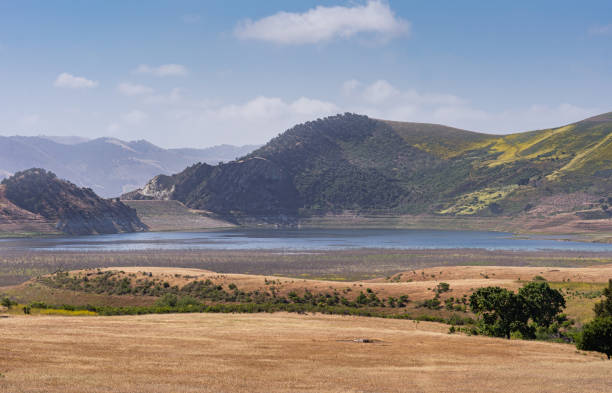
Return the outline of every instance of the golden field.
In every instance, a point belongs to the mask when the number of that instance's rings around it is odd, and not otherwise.
[[[29,316],[20,315],[20,308],[14,308],[0,323],[0,392],[364,392],[612,392],[611,363],[600,353],[576,351],[575,345],[501,339],[448,333],[449,325],[406,320],[315,314],[262,313],[258,314],[178,314],[110,317],[44,315],[41,309]],[[308,290],[315,293],[338,290],[350,297],[369,287],[381,297],[408,294],[411,300],[405,312],[445,316],[446,312],[414,308],[418,302],[432,297],[439,282],[449,282],[451,290],[441,297],[469,295],[477,287],[497,285],[515,290],[538,275],[564,291],[568,303],[567,314],[580,324],[593,318],[592,306],[599,298],[585,296],[601,289],[612,275],[612,265],[590,267],[448,266],[410,270],[377,279],[354,281],[327,281],[263,275],[219,273],[204,269],[142,266],[101,268],[120,272],[119,278],[140,277],[145,271],[155,279],[181,287],[191,281],[208,279],[226,288],[231,282],[246,291],[266,291],[273,285],[280,295]],[[121,296],[79,292],[50,288],[34,280],[0,290],[25,302],[39,300],[54,301],[58,304],[93,303],[116,305],[151,305],[157,298],[150,296]],[[73,270],[72,275],[86,274],[99,269]],[[80,315],[74,311],[62,315]]]
[[[0,392],[344,392],[588,392],[611,392],[610,365],[601,354],[580,352],[570,345],[445,334],[449,327],[440,324],[387,319],[277,313],[273,314],[183,314],[128,317],[15,317],[0,319],[0,374]],[[361,338],[372,339],[372,343],[354,342]]]

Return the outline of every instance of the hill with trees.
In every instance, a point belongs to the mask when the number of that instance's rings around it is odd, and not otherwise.
[[[281,222],[320,215],[346,212],[467,217],[565,217],[583,220],[607,220],[612,214],[607,209],[612,200],[612,112],[561,127],[507,135],[494,135],[472,132],[439,125],[385,121],[348,113],[300,124],[288,130],[253,152],[237,160],[218,165],[196,164],[175,175],[156,177],[143,188],[124,195],[123,199],[175,199],[192,208],[207,210],[239,221],[256,218],[264,221]]]
[[[0,228],[10,228],[14,232],[22,229],[38,232],[45,232],[60,231],[67,234],[77,235],[143,231],[147,228],[139,219],[135,210],[129,207],[117,199],[110,200],[98,197],[91,189],[78,187],[70,182],[60,179],[54,174],[43,169],[30,169],[16,174],[2,181],[0,189]]]

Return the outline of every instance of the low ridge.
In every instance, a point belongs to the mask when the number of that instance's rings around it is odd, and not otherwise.
[[[43,169],[34,168],[18,173],[2,181],[0,196],[0,205],[5,206],[0,217],[0,224],[14,223],[19,224],[36,223],[45,228],[53,227],[57,230],[67,234],[75,235],[96,234],[142,231],[147,229],[137,216],[136,211],[126,205],[117,199],[110,200],[98,197],[91,189],[78,187],[67,181],[59,179],[56,175]]]

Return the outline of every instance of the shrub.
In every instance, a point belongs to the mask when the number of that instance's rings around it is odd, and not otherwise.
[[[176,307],[178,303],[178,299],[177,295],[169,293],[166,293],[159,299],[155,302],[155,305],[161,307]]]
[[[593,321],[585,325],[582,333],[577,340],[577,348],[585,350],[592,350],[604,353],[610,359],[612,355],[612,279],[610,279],[607,287],[603,292],[605,299],[595,305],[594,309],[596,317]]]
[[[16,304],[7,297],[4,297],[0,302],[1,305],[5,307],[10,309],[13,304]]]
[[[610,359],[612,355],[612,317],[609,316],[605,317],[598,317],[584,326],[582,334],[578,337],[577,348],[584,350],[592,350],[604,353]]]
[[[608,283],[608,287],[603,290],[603,296],[606,298],[601,301],[597,303],[594,308],[595,313],[597,317],[603,317],[608,316],[612,317],[612,279],[610,279]]]

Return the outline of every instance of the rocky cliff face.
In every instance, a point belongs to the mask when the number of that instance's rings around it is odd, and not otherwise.
[[[73,235],[100,234],[141,231],[146,230],[146,226],[138,218],[135,211],[118,200],[109,200],[98,197],[91,189],[80,188],[69,182],[57,178],[54,174],[43,169],[31,169],[26,171],[20,172],[2,182],[4,198],[13,205],[18,207],[21,212],[29,212],[53,224],[55,228],[65,233]]]

